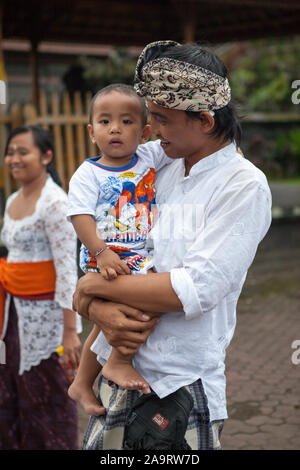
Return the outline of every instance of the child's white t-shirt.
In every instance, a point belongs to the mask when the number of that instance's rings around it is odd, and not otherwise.
[[[147,236],[152,227],[155,201],[155,180],[156,172],[165,165],[173,161],[167,156],[160,145],[160,141],[156,140],[138,146],[136,153],[128,165],[121,167],[108,167],[101,164],[101,156],[89,158],[82,163],[70,180],[68,198],[68,220],[72,215],[88,214],[94,217],[100,235],[105,242],[113,245],[126,247],[133,251],[144,249]]]

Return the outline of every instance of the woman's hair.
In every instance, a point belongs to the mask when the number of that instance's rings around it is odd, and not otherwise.
[[[99,90],[93,97],[90,104],[89,117],[89,123],[92,124],[94,107],[95,102],[99,95],[103,94],[107,94],[113,91],[116,91],[134,97],[139,101],[141,106],[142,124],[143,128],[147,124],[148,112],[145,102],[145,99],[137,95],[137,94],[132,86],[125,84],[115,83],[117,84],[111,84]]]
[[[195,45],[185,44],[172,47],[163,52],[160,57],[165,57],[177,60],[195,65],[211,71],[224,78],[227,76],[227,70],[221,59],[211,51],[206,48]],[[211,132],[212,135],[218,138],[222,138],[223,142],[230,141],[235,141],[238,147],[240,144],[242,132],[235,105],[232,100],[224,107],[214,111],[214,115],[215,125]],[[200,112],[196,112],[186,111],[187,115],[192,119],[200,119]]]
[[[45,154],[49,149],[54,155],[54,146],[52,136],[49,131],[46,130],[40,126],[30,125],[25,125],[14,129],[8,137],[5,149],[4,155],[6,155],[8,150],[9,145],[12,138],[19,134],[31,132],[33,137],[34,144],[38,147],[42,154]],[[53,160],[47,165],[46,170],[50,175],[56,184],[62,186],[61,180],[57,171],[53,164]]]

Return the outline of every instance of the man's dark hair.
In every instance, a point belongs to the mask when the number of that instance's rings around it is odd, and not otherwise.
[[[142,124],[144,127],[147,123],[148,115],[148,111],[145,103],[145,99],[137,95],[137,94],[132,86],[125,84],[115,83],[117,84],[111,84],[99,90],[93,97],[90,104],[89,117],[89,123],[92,124],[93,114],[94,108],[94,104],[99,95],[103,94],[107,94],[113,91],[117,91],[134,97],[139,101],[141,106],[142,120]]]
[[[162,53],[160,57],[166,57],[199,66],[225,78],[227,75],[227,70],[221,59],[209,49],[195,45],[185,44],[171,47]],[[218,138],[222,138],[223,142],[230,141],[235,141],[238,146],[240,145],[241,137],[241,129],[235,105],[232,100],[224,107],[214,111],[215,125],[210,134]],[[200,119],[200,112],[186,111],[186,114],[192,119]]]

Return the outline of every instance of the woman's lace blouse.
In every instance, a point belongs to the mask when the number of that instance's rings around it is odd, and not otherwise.
[[[49,176],[38,200],[33,214],[20,220],[13,220],[8,213],[8,208],[18,193],[14,193],[7,200],[1,237],[9,252],[7,262],[27,262],[44,261],[53,259],[56,271],[56,287],[54,300],[26,300],[14,298],[16,308],[18,316],[18,325],[20,345],[20,360],[19,375],[50,356],[61,344],[63,332],[63,314],[62,309],[72,309],[72,298],[77,280],[77,268],[76,255],[77,239],[72,224],[66,220],[67,206],[67,195]],[[6,297],[5,316],[7,319],[10,296]],[[77,331],[80,332],[80,321],[77,317]]]

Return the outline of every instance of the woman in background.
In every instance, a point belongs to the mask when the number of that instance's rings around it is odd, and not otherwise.
[[[1,357],[0,372],[0,449],[31,449],[35,450],[56,449],[78,449],[78,444],[76,404],[68,396],[67,392],[70,382],[58,359],[57,348],[62,345],[64,353],[63,361],[74,368],[78,367],[81,345],[77,333],[81,329],[72,305],[72,296],[77,280],[76,247],[77,240],[72,225],[66,220],[67,204],[67,195],[59,185],[58,176],[52,164],[53,154],[53,145],[50,133],[39,126],[25,126],[16,129],[9,135],[5,151],[5,163],[21,188],[7,199],[1,237],[8,250],[7,259],[1,259],[0,269],[2,318],[0,322]]]

